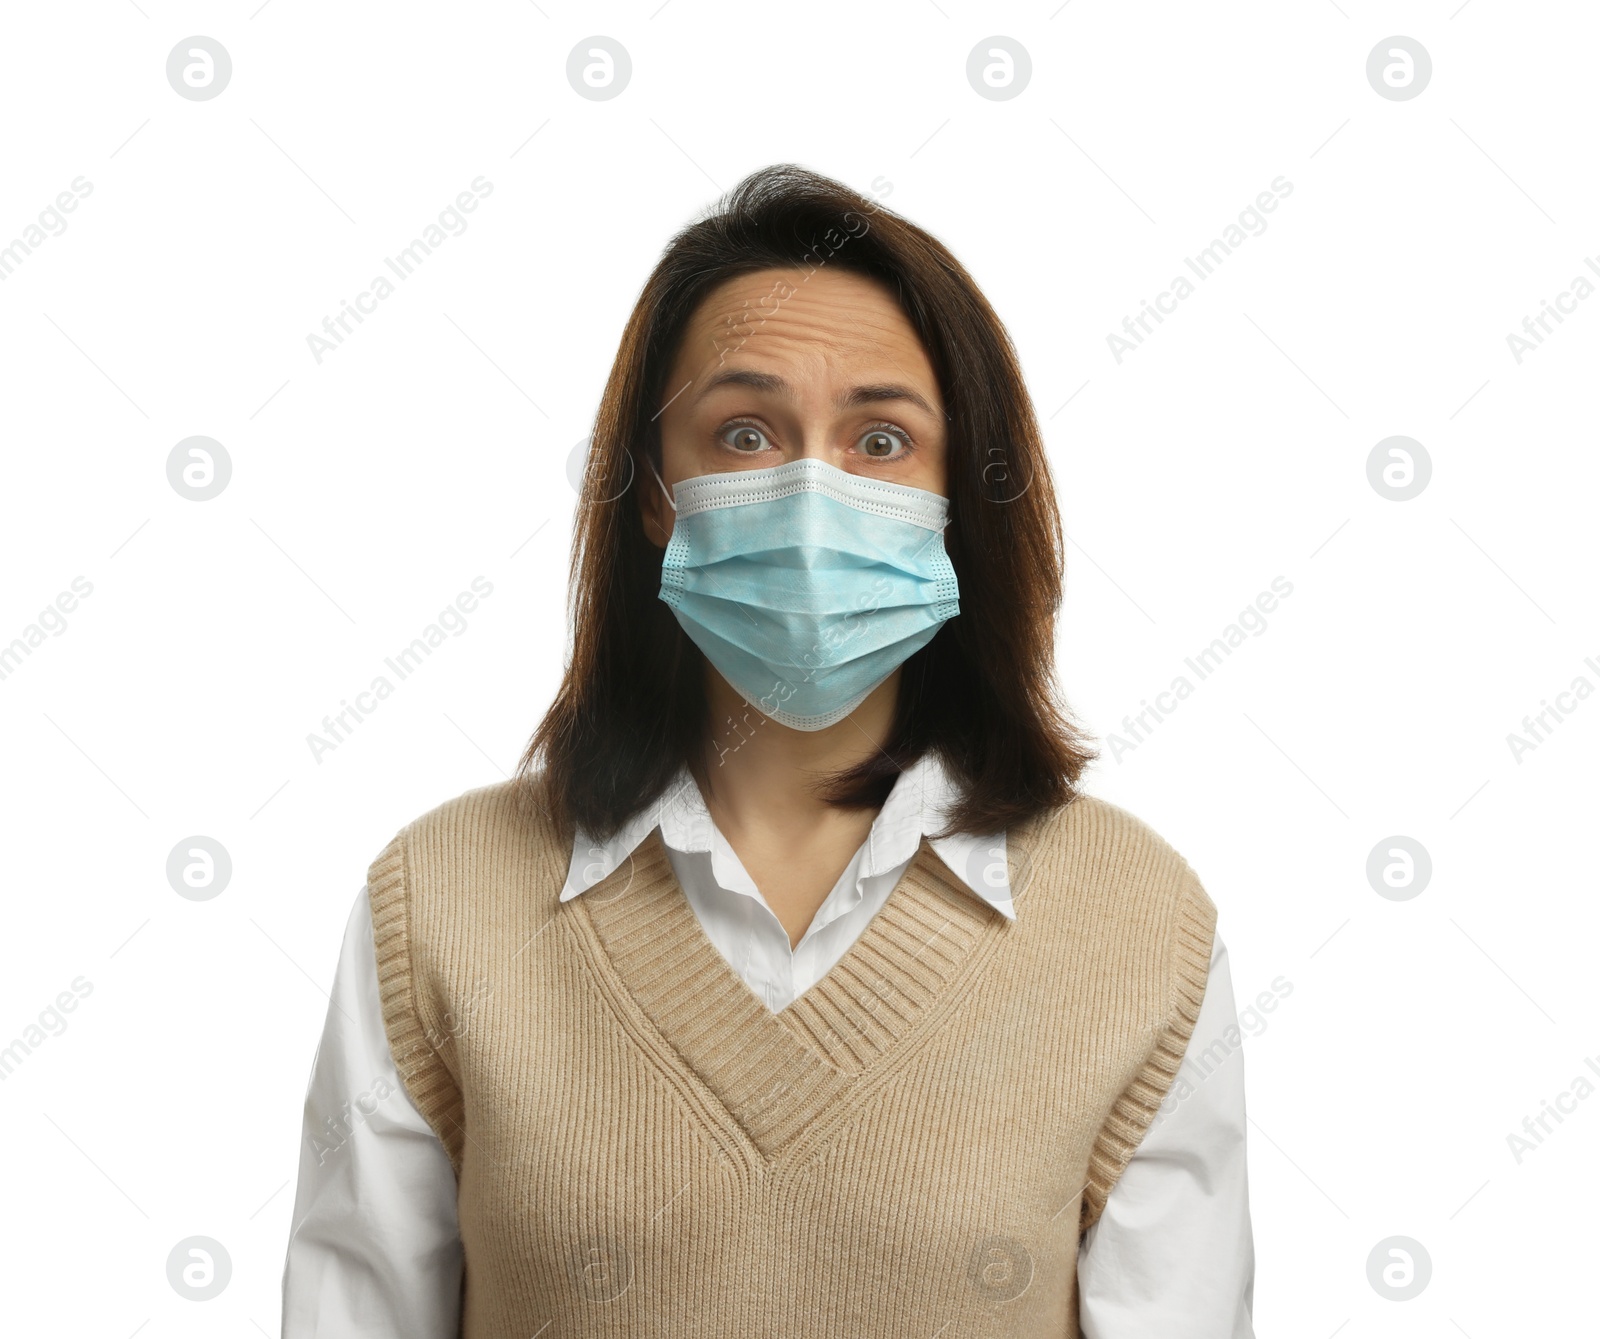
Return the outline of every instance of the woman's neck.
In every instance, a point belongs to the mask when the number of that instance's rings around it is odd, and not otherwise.
[[[886,744],[893,721],[899,681],[898,669],[846,718],[820,731],[800,731],[781,725],[750,705],[708,666],[707,689],[712,729],[704,759],[706,774],[702,789],[708,812],[788,935],[791,950],[800,942],[818,910],[869,833],[875,816],[871,810],[830,805],[814,792],[818,780],[855,766]]]
[[[897,670],[847,717],[819,731],[799,731],[778,723],[747,702],[708,665],[706,685],[710,731],[703,759],[707,783],[706,802],[717,825],[737,845],[736,834],[761,832],[769,839],[804,839],[824,828],[870,828],[872,815],[831,806],[813,793],[817,781],[855,766],[887,745],[894,717],[900,674]]]

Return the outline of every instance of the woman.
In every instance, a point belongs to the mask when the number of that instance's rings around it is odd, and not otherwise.
[[[467,792],[404,827],[377,858],[353,910],[305,1112],[307,1132],[285,1277],[285,1336],[763,1335],[1249,1336],[1253,1266],[1245,1180],[1242,1083],[1231,989],[1212,904],[1185,860],[1133,815],[1077,790],[1091,751],[1052,697],[1053,622],[1062,582],[1059,522],[1037,427],[1009,338],[966,272],[934,237],[833,180],[782,165],[756,173],[670,244],[645,287],[623,337],[595,424],[572,562],[573,648],[565,678],[513,781]]]

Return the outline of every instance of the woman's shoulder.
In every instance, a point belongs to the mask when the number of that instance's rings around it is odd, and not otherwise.
[[[462,791],[420,814],[401,826],[374,860],[368,879],[400,871],[414,878],[451,876],[473,878],[489,867],[539,866],[556,861],[565,871],[566,858],[555,822],[538,800],[536,788],[526,779],[519,776]]]
[[[1191,1023],[1207,980],[1218,912],[1192,865],[1150,823],[1121,805],[1080,791],[1070,802],[1036,819],[1020,837],[1020,861],[1031,889],[1028,899],[1035,913],[1070,939],[1089,942],[1124,963],[1143,960],[1157,975],[1163,1000],[1178,1001]],[[1129,945],[1146,946],[1129,958]]]
[[[1125,897],[1130,885],[1145,886],[1210,906],[1200,877],[1185,857],[1146,820],[1127,808],[1099,796],[1080,791],[1068,802],[1022,826],[1015,839],[1024,850],[1030,875],[1048,870],[1069,871],[1073,882],[1099,881],[1119,897]]]

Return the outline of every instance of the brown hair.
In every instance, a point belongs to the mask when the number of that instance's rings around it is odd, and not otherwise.
[[[720,283],[750,271],[835,266],[879,280],[895,295],[927,350],[946,404],[950,517],[944,540],[960,587],[961,612],[903,666],[894,722],[886,748],[826,782],[820,793],[845,807],[880,807],[899,772],[931,749],[943,760],[961,796],[945,831],[988,835],[1070,801],[1082,768],[1097,755],[1053,695],[1054,618],[1060,603],[1063,567],[1060,523],[1040,435],[1010,337],[968,273],[937,238],[844,184],[791,164],[777,164],[749,175],[710,213],[682,229],[664,250],[627,322],[594,423],[573,542],[569,596],[573,646],[562,684],[519,763],[518,782],[570,837],[576,828],[604,840],[631,814],[660,795],[682,764],[704,785],[709,733],[702,657],[659,596],[662,552],[645,538],[635,485],[661,457],[657,413],[682,331],[700,302]]]

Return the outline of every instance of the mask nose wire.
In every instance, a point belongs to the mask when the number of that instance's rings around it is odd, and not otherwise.
[[[647,457],[647,463],[670,507],[676,512],[677,508],[674,500],[661,478],[652,461]]]

